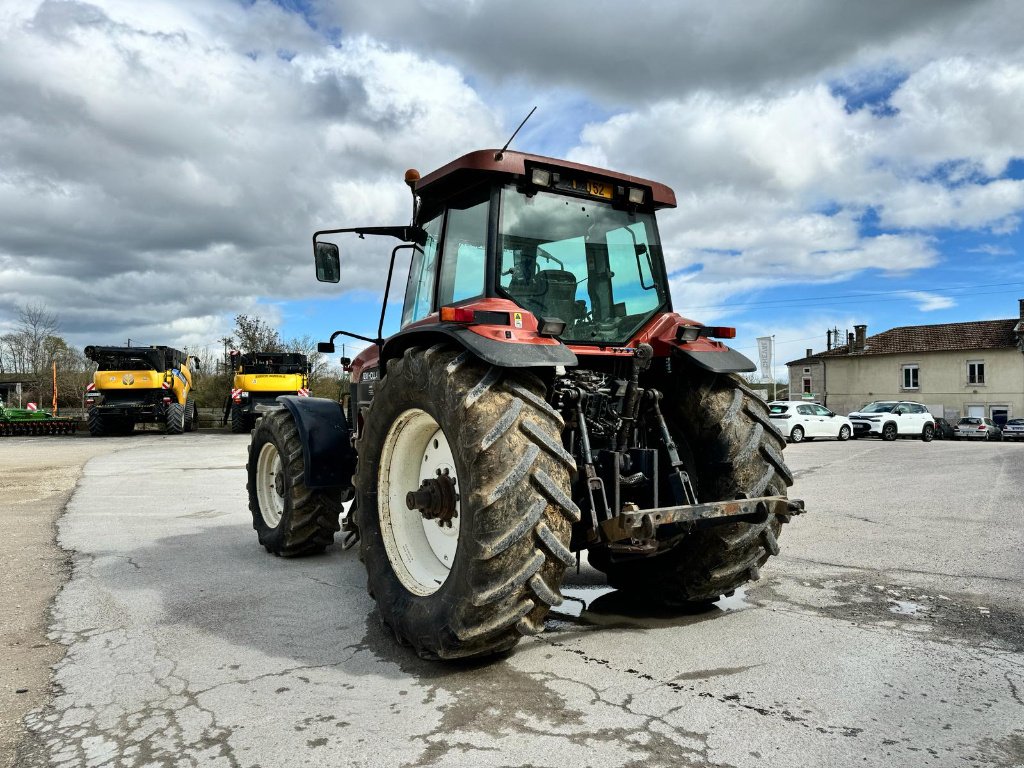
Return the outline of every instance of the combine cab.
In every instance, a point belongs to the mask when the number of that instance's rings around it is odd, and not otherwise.
[[[268,412],[282,407],[277,398],[282,395],[309,396],[308,380],[309,364],[305,355],[298,353],[259,352],[242,354],[232,350],[231,357],[235,373],[231,393],[225,402],[224,423],[230,422],[232,433],[249,432],[255,425],[257,419]]]
[[[486,150],[464,156],[423,178],[410,170],[414,215],[410,226],[350,228],[317,232],[312,239],[318,280],[339,282],[339,248],[322,238],[343,233],[397,238],[390,265],[402,250],[412,255],[400,332],[382,339],[389,278],[376,339],[338,330],[319,350],[330,353],[339,334],[371,342],[351,364],[353,387],[348,408],[320,398],[282,398],[286,408],[261,419],[249,443],[248,488],[254,526],[265,549],[278,555],[296,555],[323,550],[339,528],[340,502],[354,499],[351,515],[342,522],[349,544],[358,541],[379,615],[398,640],[431,659],[477,656],[503,652],[525,635],[542,632],[549,608],[560,604],[562,575],[584,552],[611,584],[640,601],[682,606],[712,602],[760,576],[760,569],[779,549],[780,528],[804,507],[786,496],[792,477],[781,456],[786,442],[772,424],[766,406],[736,373],[756,370],[752,362],[717,339],[734,337],[732,328],[706,326],[673,311],[655,214],[676,204],[673,191],[660,183],[606,170],[523,153]]]
[[[178,434],[198,429],[198,411],[194,400],[192,362],[196,359],[178,350],[163,346],[137,347],[105,347],[87,346],[84,351],[86,356],[97,364],[93,382],[86,390],[86,405],[90,435],[96,436],[131,434],[137,423],[163,423],[167,434]]]
[[[70,434],[76,431],[78,424],[76,420],[69,418],[59,418],[46,411],[6,407],[0,400],[0,436],[49,435]]]

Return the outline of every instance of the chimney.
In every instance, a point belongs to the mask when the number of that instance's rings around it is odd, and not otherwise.
[[[813,353],[813,349],[811,348],[807,348],[806,351],[806,357],[810,358],[811,357]]]
[[[866,331],[867,325],[854,325],[855,338],[854,345],[854,351],[859,352],[863,352],[865,347]]]
[[[854,343],[854,333],[847,331],[847,341],[848,351],[853,351]]]
[[[1020,318],[1022,320],[1024,320],[1024,298],[1020,299],[1019,298],[1019,302]]]

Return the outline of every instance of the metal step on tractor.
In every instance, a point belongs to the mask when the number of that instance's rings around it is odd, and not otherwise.
[[[252,434],[247,465],[249,504],[260,543],[272,554],[291,556],[322,551],[344,529],[346,547],[357,541],[381,618],[398,639],[425,657],[445,659],[501,653],[525,635],[543,632],[546,613],[561,602],[562,575],[584,552],[612,585],[644,602],[683,606],[713,602],[753,579],[778,548],[781,525],[803,511],[803,502],[786,498],[793,477],[782,459],[785,440],[771,423],[766,405],[736,374],[756,367],[716,338],[734,338],[734,329],[702,325],[673,311],[655,212],[675,206],[675,193],[663,184],[607,170],[511,151],[481,150],[466,155],[423,177],[407,171],[414,212],[411,226],[328,229],[312,236],[317,279],[339,282],[340,249],[322,238],[345,233],[396,238],[376,339],[339,330],[318,348],[330,354],[339,334],[371,344],[350,364],[353,385],[346,405],[320,398],[281,397],[284,408],[263,417]],[[397,255],[404,250],[411,254],[400,332],[380,338]],[[342,503],[351,500],[351,512],[340,521]]]
[[[137,423],[162,423],[168,435],[198,430],[198,409],[194,399],[193,368],[198,359],[179,350],[164,346],[115,347],[86,346],[84,354],[97,365],[92,382],[84,393],[89,433],[94,437],[132,434]]]
[[[223,424],[230,422],[231,433],[246,433],[252,431],[257,419],[268,412],[283,407],[276,399],[281,395],[310,396],[309,379],[310,367],[306,355],[292,352],[263,352],[241,353],[233,349],[230,354],[234,376],[231,392],[225,400]]]
[[[47,411],[24,408],[6,407],[0,399],[0,436],[25,436],[70,434],[76,431],[78,426],[78,421],[72,418],[56,417]]]

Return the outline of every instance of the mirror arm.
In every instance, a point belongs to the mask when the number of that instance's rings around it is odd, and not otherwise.
[[[378,328],[378,337],[375,342],[380,349],[384,343],[382,333],[386,310],[397,252],[404,249],[419,249],[419,245],[414,242],[408,244],[396,246],[392,251],[381,312]]]
[[[333,333],[328,341],[332,344],[337,336],[344,336],[354,338],[376,344],[380,340],[368,337],[358,334],[339,330]]]
[[[314,249],[319,235],[350,233],[356,233],[361,237],[369,235],[391,236],[409,243],[425,244],[425,233],[420,227],[412,226],[385,226],[381,227],[360,227],[322,230],[314,232],[313,237]]]

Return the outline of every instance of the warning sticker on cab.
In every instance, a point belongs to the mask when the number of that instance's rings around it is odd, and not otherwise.
[[[514,312],[513,315],[513,324],[515,328],[519,329],[523,329],[523,320],[521,312]]]

